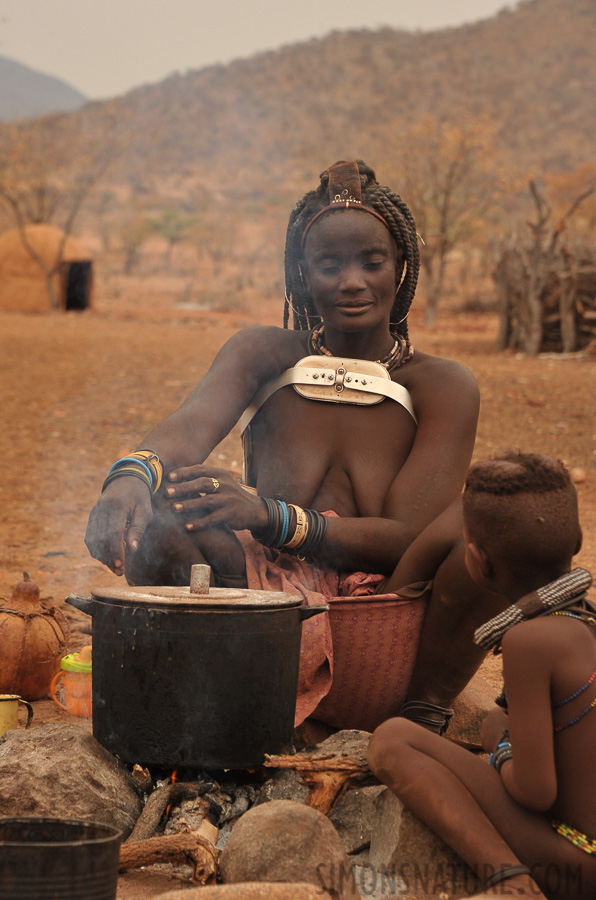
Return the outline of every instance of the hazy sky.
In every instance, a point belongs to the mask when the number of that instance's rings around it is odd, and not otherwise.
[[[339,30],[387,25],[398,28],[430,30],[488,18],[504,7],[514,8],[516,3],[509,0],[325,0],[154,0],[0,0],[0,54],[62,79],[93,99],[116,95],[141,84],[158,81],[175,71],[183,72],[217,62],[223,62]]]

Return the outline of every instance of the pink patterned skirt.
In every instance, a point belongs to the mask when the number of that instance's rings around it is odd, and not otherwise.
[[[315,616],[303,623],[302,640],[295,725],[310,716],[338,728],[354,728],[370,731],[397,713],[406,693],[415,661],[426,604],[422,594],[416,599],[404,599],[395,593],[375,594],[374,589],[384,578],[380,575],[357,573],[342,576],[330,569],[320,569],[292,555],[267,548],[256,542],[248,531],[235,532],[245,552],[248,588],[301,594],[308,605],[330,604],[330,613]]]

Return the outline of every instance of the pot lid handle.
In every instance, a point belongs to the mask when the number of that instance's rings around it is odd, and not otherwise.
[[[211,568],[209,565],[201,564],[196,564],[191,566],[190,587],[190,594],[196,594],[207,595],[209,591],[211,576]]]

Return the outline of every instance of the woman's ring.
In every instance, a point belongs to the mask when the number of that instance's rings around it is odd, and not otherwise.
[[[213,493],[217,492],[220,486],[220,485],[219,481],[215,478],[211,478],[213,485]]]

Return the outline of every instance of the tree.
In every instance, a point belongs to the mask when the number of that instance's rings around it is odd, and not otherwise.
[[[501,179],[496,168],[494,146],[495,126],[486,118],[463,117],[456,123],[427,118],[400,135],[398,157],[401,172],[395,180],[403,184],[402,192],[412,210],[422,242],[421,251],[421,265],[427,277],[426,325],[431,326],[434,322],[438,305],[443,294],[446,266],[449,253],[473,234],[482,225],[482,218],[495,202],[501,190]]]
[[[123,270],[126,275],[130,275],[139,261],[139,250],[141,245],[150,235],[154,233],[154,224],[147,217],[137,214],[123,224],[119,229],[125,253],[124,265]]]
[[[503,243],[494,275],[499,294],[500,326],[499,344],[501,348],[509,346],[534,355],[544,349],[547,327],[556,331],[563,353],[577,349],[578,341],[577,319],[594,312],[594,291],[596,270],[593,251],[589,244],[571,249],[563,244],[561,239],[570,219],[584,202],[595,194],[594,185],[588,185],[573,200],[554,226],[549,225],[552,208],[541,186],[534,180],[530,180],[529,188],[536,210],[536,220],[527,222],[531,235],[529,240],[520,240],[519,235],[512,235]]]
[[[171,266],[172,254],[174,246],[183,241],[190,233],[196,222],[196,218],[175,207],[166,207],[155,217],[149,220],[151,230],[162,237],[167,243],[167,249],[165,259],[166,268],[170,270]]]
[[[229,261],[237,257],[236,239],[237,221],[234,215],[234,211],[223,211],[208,207],[203,209],[195,221],[192,236],[197,248],[198,255],[209,258],[211,266],[211,274],[214,281],[221,278],[225,260]]]
[[[115,130],[111,107],[107,104],[104,111],[101,134],[89,128],[85,114],[59,115],[4,125],[0,128],[0,200],[9,213],[19,232],[23,245],[44,275],[51,307],[56,309],[59,304],[53,278],[60,268],[67,239],[71,233],[84,201],[115,155]],[[62,236],[54,258],[48,265],[28,240],[26,225],[50,222],[62,229]]]

